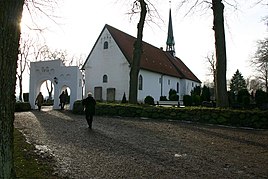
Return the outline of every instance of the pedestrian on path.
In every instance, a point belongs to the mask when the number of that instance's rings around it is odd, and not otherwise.
[[[44,98],[41,92],[40,91],[35,101],[35,103],[38,107],[39,112],[41,109],[41,107],[44,101]]]
[[[66,103],[67,97],[66,93],[63,91],[62,92],[60,96],[59,95],[60,103],[61,110],[63,110]]]
[[[92,127],[93,117],[95,114],[95,108],[96,102],[94,98],[92,97],[92,93],[89,92],[88,95],[88,97],[82,100],[82,103],[85,108],[85,113],[86,119],[90,130]]]

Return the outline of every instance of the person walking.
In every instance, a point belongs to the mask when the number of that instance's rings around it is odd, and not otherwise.
[[[64,91],[62,91],[61,95],[59,97],[60,101],[60,105],[62,111],[63,110],[66,103],[67,97]]]
[[[35,101],[35,103],[38,107],[39,112],[41,109],[41,107],[44,101],[44,98],[41,92],[40,91]]]
[[[95,114],[95,110],[96,102],[94,98],[92,97],[92,93],[89,92],[88,95],[88,97],[82,100],[82,103],[85,108],[85,113],[86,119],[90,130],[92,127],[93,117]]]

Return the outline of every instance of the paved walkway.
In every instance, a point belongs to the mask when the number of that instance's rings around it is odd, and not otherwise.
[[[54,155],[58,162],[57,172],[61,175],[71,178],[268,178],[268,130],[252,130],[228,128],[177,122],[164,120],[165,121],[131,118],[116,118],[96,116],[93,123],[93,130],[88,130],[84,116],[79,115],[75,115],[67,111],[52,110],[48,108],[43,108],[41,112],[37,111],[15,113],[15,127],[22,131],[27,137],[29,141],[45,152],[48,152]]]

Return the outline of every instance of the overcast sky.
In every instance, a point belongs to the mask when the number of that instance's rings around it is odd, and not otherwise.
[[[138,15],[132,17],[126,13],[130,12],[132,0],[100,0],[96,1],[80,0],[72,1],[68,0],[64,0],[59,6],[57,14],[61,16],[60,22],[62,25],[50,25],[50,30],[44,35],[49,46],[58,49],[66,49],[69,54],[84,54],[87,56],[90,52],[99,35],[105,24],[108,24],[131,35],[136,36]],[[207,74],[209,73],[206,58],[207,54],[214,51],[214,32],[212,28],[213,17],[212,10],[204,5],[194,11],[197,11],[184,17],[190,5],[179,8],[178,1],[173,0],[171,6],[168,0],[151,0],[157,10],[160,17],[153,18],[153,22],[147,22],[144,28],[143,40],[157,47],[163,47],[165,50],[166,44],[169,9],[170,7],[172,11],[173,30],[175,41],[176,56],[180,58],[202,82],[210,78]],[[264,39],[268,34],[268,28],[262,20],[268,13],[268,7],[259,5],[254,6],[253,0],[238,0],[242,3],[238,5],[238,10],[235,10],[232,6],[226,5],[225,12],[225,27],[227,51],[227,77],[229,80],[238,68],[245,78],[253,74],[249,61],[256,50],[256,41]],[[24,16],[24,22],[26,23],[26,16]]]

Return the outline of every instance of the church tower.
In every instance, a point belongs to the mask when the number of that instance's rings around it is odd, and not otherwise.
[[[171,8],[169,11],[169,19],[168,30],[168,34],[166,44],[166,50],[168,53],[169,51],[171,55],[174,56],[175,56],[175,43],[173,33],[172,19],[171,14]]]

